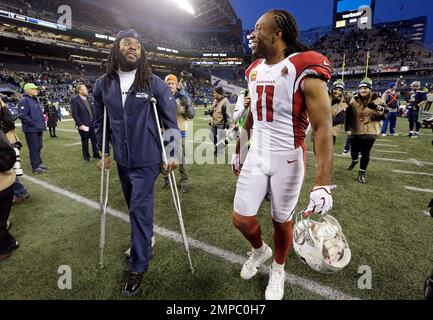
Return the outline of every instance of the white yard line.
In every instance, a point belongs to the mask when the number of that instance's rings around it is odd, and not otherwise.
[[[81,142],[76,142],[76,143],[65,145],[67,147],[76,146],[77,145],[81,145]]]
[[[396,151],[382,150],[374,150],[375,152],[386,153],[401,154],[407,154],[407,152],[400,151]]]
[[[405,187],[407,190],[420,192],[433,193],[433,189],[423,189],[414,187],[406,186]]]
[[[301,287],[306,290],[326,298],[338,300],[360,300],[360,299],[346,294],[340,291],[327,286],[322,285],[314,281],[297,276],[286,272],[286,283]],[[243,265],[246,258],[229,251],[216,247],[194,239],[188,238],[188,242],[191,247],[201,250],[207,253],[218,257],[234,264]],[[22,178],[30,182],[70,199],[99,211],[100,207],[99,203],[83,197],[38,179],[31,177],[27,175],[23,175]],[[161,236],[172,240],[178,243],[183,243],[181,234],[156,225],[154,225],[154,232]],[[111,208],[107,208],[107,213],[126,222],[129,222],[129,216],[126,214]],[[265,273],[269,273],[269,267],[265,268],[262,268],[261,272]]]
[[[418,175],[433,176],[433,173],[416,172],[400,170],[392,170],[392,172],[406,174]]]
[[[75,120],[73,119],[63,119],[65,120],[61,120],[61,122],[70,122]],[[22,127],[22,124],[20,123],[16,123],[15,126],[18,127]]]
[[[388,162],[395,163],[410,164],[414,164],[418,166],[433,166],[433,163],[431,162],[418,161],[417,159],[413,159],[413,158],[405,160],[396,159],[388,158],[384,158],[372,157],[369,159],[374,160]],[[347,159],[350,158],[350,154],[346,155],[342,155],[340,154],[334,153],[334,157],[343,158]],[[311,151],[307,151],[307,154],[315,154]]]
[[[397,145],[385,144],[374,144],[374,146],[385,147],[399,147]]]
[[[412,158],[410,159],[404,160],[388,158],[384,158],[372,157],[369,159],[387,162],[401,163],[406,164],[414,164],[418,166],[430,165],[433,166],[433,163],[429,162],[418,161],[418,160]],[[343,155],[335,153],[334,152],[334,156],[340,158],[348,158],[348,155]],[[308,154],[315,154],[311,151],[307,151]],[[350,153],[349,156],[350,158]]]
[[[68,129],[64,129],[56,128],[56,131],[72,132],[74,132],[78,133],[78,131],[76,130]]]

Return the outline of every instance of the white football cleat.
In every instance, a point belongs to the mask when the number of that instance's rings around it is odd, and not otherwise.
[[[130,254],[131,248],[129,248],[124,252],[126,253],[124,253],[127,258],[130,258]],[[151,247],[153,248],[155,244],[155,236],[152,236],[151,241]]]
[[[269,278],[268,285],[265,292],[265,299],[268,300],[282,300],[284,295],[284,291],[285,275],[284,267],[276,266],[274,265],[275,261],[271,267],[269,275]]]
[[[252,252],[248,252],[249,258],[244,264],[241,271],[240,275],[242,279],[247,280],[248,280],[255,276],[258,271],[259,267],[266,261],[270,258],[272,257],[272,249],[265,243],[263,243],[263,246],[265,246],[263,253],[258,253],[257,250],[253,249]]]

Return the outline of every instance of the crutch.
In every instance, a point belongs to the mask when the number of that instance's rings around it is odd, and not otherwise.
[[[106,108],[104,108],[103,123],[103,133],[102,150],[101,173],[100,199],[100,209],[101,213],[100,222],[100,230],[99,253],[99,262],[100,268],[104,267],[103,259],[103,255],[105,244],[105,234],[106,218],[108,198],[109,184],[109,180],[110,170],[108,169],[106,173],[106,178],[105,175],[105,149],[107,141],[106,142],[107,120],[107,113]]]
[[[179,222],[185,250],[186,251],[190,267],[192,274],[194,271],[190,254],[189,246],[186,234],[183,220],[179,194],[178,191],[174,172],[172,171],[169,175],[169,182],[173,200],[174,204],[177,214]],[[157,126],[159,133],[160,140],[162,151],[163,162],[168,165],[168,160],[166,152],[164,146],[164,142],[162,134],[160,129],[163,128],[160,123],[157,109],[156,104],[156,99],[152,96],[151,100],[153,107]]]

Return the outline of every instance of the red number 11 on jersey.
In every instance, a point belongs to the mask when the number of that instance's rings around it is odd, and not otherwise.
[[[258,96],[257,101],[257,115],[258,121],[263,121],[263,117],[262,102],[263,93],[265,92],[266,96],[266,121],[268,122],[272,122],[273,120],[273,112],[274,114],[273,106],[274,90],[274,86],[259,86],[261,85],[257,86],[257,92]]]

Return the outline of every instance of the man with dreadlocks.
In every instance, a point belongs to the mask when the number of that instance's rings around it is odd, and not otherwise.
[[[131,236],[130,271],[123,289],[123,295],[132,295],[137,293],[152,256],[151,242],[153,232],[154,183],[161,171],[162,153],[162,148],[159,142],[159,133],[151,101],[152,96],[156,98],[158,112],[165,130],[165,140],[175,139],[177,144],[180,137],[176,119],[176,102],[169,88],[164,81],[152,74],[145,55],[140,35],[133,29],[118,32],[108,60],[106,74],[97,80],[94,91],[95,109],[95,131],[99,148],[102,152],[103,127],[104,107],[107,112],[107,141],[111,141],[124,196],[129,209],[131,225]],[[109,169],[111,164],[108,143],[103,158],[105,168]],[[166,171],[174,170],[177,165],[171,158],[165,167]]]
[[[306,148],[304,140],[309,121],[314,131],[317,166],[315,184],[310,193],[310,203],[304,214],[326,214],[332,207],[333,201],[330,188],[333,153],[331,109],[326,82],[331,78],[330,61],[319,53],[311,51],[297,40],[299,32],[295,19],[289,12],[282,10],[271,10],[264,14],[257,22],[250,39],[250,45],[254,56],[263,57],[253,62],[246,72],[251,100],[246,100],[250,109],[241,138],[241,143],[248,141],[252,127],[252,144],[239,176],[234,203],[233,224],[251,244],[252,250],[240,273],[241,279],[250,279],[257,273],[260,266],[273,256],[273,250],[262,240],[260,226],[256,218],[257,213],[263,199],[270,189],[272,196],[271,202],[274,233],[274,258],[270,271],[269,280],[264,297],[269,300],[281,300],[284,295],[284,286],[285,276],[284,265],[292,243],[292,216],[298,200],[305,175],[306,161]],[[242,150],[243,146],[238,145],[236,150]]]

